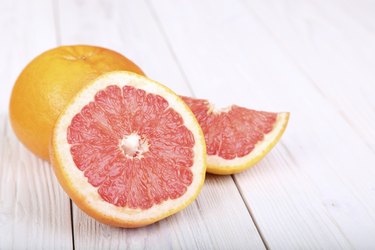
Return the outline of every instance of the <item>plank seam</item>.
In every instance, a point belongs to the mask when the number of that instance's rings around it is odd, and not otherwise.
[[[52,8],[55,31],[56,43],[57,46],[61,46],[61,33],[60,24],[59,5],[59,0],[52,0]],[[74,227],[73,210],[73,206],[72,201],[69,197],[70,220],[71,225],[72,243],[72,249],[75,250],[75,238]]]
[[[147,0],[145,0],[146,4],[149,8],[152,16],[163,38],[166,43],[167,47],[176,63],[179,70],[184,80],[187,85],[189,90],[193,97],[197,97],[196,96],[190,83],[189,82],[188,78],[185,73],[177,56],[174,51],[169,39],[156,13],[156,11],[153,5]],[[261,232],[257,223],[252,213],[250,208],[248,206],[245,201],[242,193],[235,179],[232,175],[231,177],[236,187],[246,208],[253,223],[261,240],[263,244],[267,250],[269,249],[269,247],[263,236],[262,232]]]
[[[262,242],[267,250],[270,249],[270,248],[263,234],[255,217],[255,214],[254,216],[250,206],[245,200],[245,198],[239,185],[236,180],[235,175],[231,175],[231,177],[233,180],[237,189],[248,212],[260,237],[262,241]]]
[[[324,92],[317,83],[305,69],[299,63],[295,58],[284,45],[280,40],[274,33],[270,27],[266,24],[254,9],[250,6],[246,0],[238,0],[245,8],[250,14],[252,14],[255,19],[258,20],[259,24],[263,26],[265,30],[269,35],[276,43],[279,48],[285,56],[299,71],[306,79],[306,82],[310,83],[314,90],[315,89],[317,93],[327,101],[344,120],[347,124],[357,136],[361,141],[362,139],[363,144],[373,152],[375,152],[373,148],[365,138],[365,135],[362,134],[359,129],[357,129],[347,117],[345,113],[341,110],[340,105],[336,103],[336,101],[329,97]]]
[[[176,63],[179,71],[181,73],[183,80],[184,78],[185,83],[188,87],[189,91],[192,95],[193,97],[197,97],[196,96],[187,76],[182,68],[180,61],[179,61],[177,56],[174,51],[169,39],[156,13],[156,11],[153,5],[148,0],[144,0],[149,9],[151,13],[152,18],[154,19],[157,26],[165,42],[167,47],[171,54],[173,59]]]
[[[73,206],[72,201],[73,200],[69,199],[70,207],[70,219],[71,223],[72,239],[72,244],[73,250],[75,250],[75,239],[74,226],[73,211]]]

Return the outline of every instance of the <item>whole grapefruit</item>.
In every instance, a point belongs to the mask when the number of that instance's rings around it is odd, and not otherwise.
[[[9,110],[11,124],[16,135],[23,144],[35,154],[43,159],[48,160],[48,148],[50,141],[53,128],[58,116],[73,96],[84,86],[102,74],[110,71],[121,70],[131,71],[139,74],[144,75],[141,69],[131,61],[122,55],[109,49],[94,46],[78,45],[72,46],[61,46],[47,51],[38,56],[29,63],[20,74],[14,85],[11,96]]]

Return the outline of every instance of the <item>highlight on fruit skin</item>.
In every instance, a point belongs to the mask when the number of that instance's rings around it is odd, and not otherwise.
[[[215,174],[224,175],[238,173],[247,169],[253,166],[263,158],[277,143],[280,139],[286,128],[289,120],[289,112],[278,113],[259,111],[249,109],[233,105],[224,109],[217,110],[209,101],[202,99],[197,99],[183,96],[181,97],[194,113],[204,133],[207,149],[207,172]]]
[[[83,45],[70,45],[57,47],[44,52],[35,58],[23,69],[15,83],[11,95],[9,107],[9,113],[11,125],[18,139],[33,153],[44,160],[48,160],[48,147],[51,137],[53,127],[60,113],[73,96],[84,86],[102,74],[110,71],[119,70],[125,70],[134,72],[143,75],[142,70],[130,60],[124,56],[114,51],[108,49],[95,46]]]
[[[59,117],[54,128],[50,150],[51,160],[56,176],[63,188],[77,206],[89,215],[102,223],[127,228],[144,226],[156,222],[181,210],[194,201],[201,189],[205,178],[206,166],[206,148],[203,133],[194,115],[185,103],[172,91],[158,83],[134,73],[123,71],[115,71],[101,76],[83,88],[69,103]]]

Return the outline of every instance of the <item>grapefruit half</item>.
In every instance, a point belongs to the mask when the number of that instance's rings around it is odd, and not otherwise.
[[[124,71],[115,71],[101,76],[86,86],[73,98],[59,117],[54,128],[50,150],[52,164],[57,177],[63,188],[79,208],[102,223],[123,227],[138,227],[150,224],[177,212],[191,203],[197,196],[204,182],[206,167],[206,149],[203,133],[194,115],[185,103],[169,89],[153,81],[139,75]]]
[[[277,113],[257,111],[233,105],[223,109],[217,110],[213,104],[206,100],[187,97],[181,97],[194,113],[204,133],[207,149],[207,172],[221,175],[237,173],[242,171],[254,165],[264,157],[273,147],[279,140],[286,128],[289,118],[289,112]]]

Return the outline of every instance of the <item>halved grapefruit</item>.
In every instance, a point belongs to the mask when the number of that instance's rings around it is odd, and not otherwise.
[[[158,221],[184,208],[196,198],[204,182],[206,167],[206,152],[204,136],[194,115],[185,103],[169,89],[147,78],[125,71],[116,71],[101,76],[86,86],[73,98],[59,117],[55,125],[50,152],[54,170],[61,185],[78,207],[99,221],[111,225],[123,227],[139,227]]]
[[[257,111],[233,105],[224,109],[217,110],[209,101],[206,100],[180,96],[194,113],[204,133],[207,149],[207,172],[217,174],[231,174],[240,172],[254,165],[268,153],[279,140],[286,128],[289,117],[289,113],[276,113]]]

